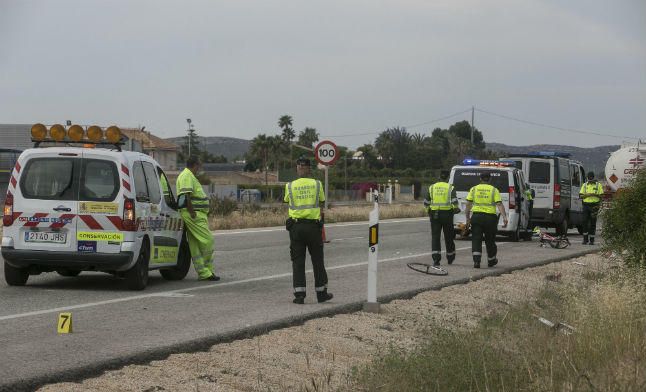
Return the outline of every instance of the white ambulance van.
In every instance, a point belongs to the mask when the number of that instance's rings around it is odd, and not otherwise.
[[[522,171],[514,167],[514,162],[507,161],[467,159],[460,165],[452,167],[449,181],[455,188],[461,212],[455,215],[454,220],[455,227],[466,222],[465,210],[467,202],[466,198],[471,188],[480,183],[480,174],[485,171],[491,174],[491,185],[498,189],[509,220],[508,224],[505,228],[500,217],[498,224],[498,233],[509,236],[513,242],[522,239],[531,239],[531,227],[529,227],[529,204],[525,196],[526,182]]]
[[[32,129],[32,137],[36,144],[51,142],[82,145],[82,147],[42,147],[25,150],[18,159],[12,172],[5,200],[1,248],[6,283],[13,286],[24,286],[30,276],[54,271],[63,276],[77,276],[83,271],[102,271],[124,278],[127,287],[134,290],[143,290],[147,286],[149,270],[158,269],[166,280],[179,280],[185,277],[190,267],[190,254],[174,194],[164,173],[157,162],[149,156],[136,152],[120,151],[121,134],[118,128],[112,126],[106,130],[95,126],[86,129],[76,125],[67,129],[57,124],[49,128],[37,123]]]

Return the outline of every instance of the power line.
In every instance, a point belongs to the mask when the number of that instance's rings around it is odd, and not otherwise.
[[[476,107],[475,110],[482,113],[518,122],[536,126],[569,132],[583,134],[600,136],[611,137],[621,139],[633,139],[637,140],[639,138],[636,137],[613,135],[602,133],[598,131],[583,130],[549,125],[521,119],[510,116],[492,112],[481,109]]]
[[[459,115],[464,114],[472,110],[473,109],[466,109],[468,110],[461,111],[450,115],[416,124],[401,126],[404,128],[413,128],[438,122],[455,117]],[[372,130],[374,131],[369,131],[361,133],[346,134],[340,135],[321,135],[330,138],[334,137],[337,138],[347,137],[360,136],[372,135],[377,134],[384,130]]]

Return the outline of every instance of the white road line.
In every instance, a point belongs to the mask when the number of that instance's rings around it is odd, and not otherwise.
[[[234,231],[223,230],[221,231],[211,231],[216,236],[243,234],[258,233],[270,232],[285,231],[284,225],[279,227],[275,227],[263,229],[245,229]],[[425,221],[429,218],[407,218],[404,219],[381,220],[379,224],[400,223],[406,223],[420,221]],[[368,221],[359,221],[361,222],[342,223],[326,224],[325,227],[328,228],[342,227],[366,225],[367,227]]]
[[[353,237],[345,238],[333,239],[329,241],[331,242],[337,242],[350,240],[361,239],[367,238],[368,237],[364,237],[358,236],[360,237]]]
[[[15,314],[10,315],[0,316],[0,321],[2,321],[35,316],[73,310],[86,308],[113,304],[130,301],[158,297],[168,297],[176,294],[208,289],[215,289],[220,287],[224,287],[280,278],[291,277],[292,273],[286,273],[257,277],[228,282],[204,285],[193,287],[139,295],[74,305]],[[431,252],[388,258],[379,260],[379,263],[390,262],[431,255]],[[367,261],[357,263],[347,264],[325,268],[328,270],[335,270],[360,266],[367,265]],[[457,248],[456,251],[470,249],[470,247]],[[307,270],[310,274],[313,270]]]

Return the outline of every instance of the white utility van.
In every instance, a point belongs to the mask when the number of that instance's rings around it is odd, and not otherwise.
[[[514,161],[517,168],[523,171],[531,188],[535,190],[535,194],[531,222],[539,226],[556,228],[558,234],[566,234],[568,229],[575,227],[582,233],[584,220],[582,202],[579,196],[579,192],[586,178],[585,170],[581,163],[571,159],[569,154],[554,152],[537,152],[528,154],[517,154],[504,159]]]
[[[147,284],[149,270],[159,269],[163,277],[169,280],[179,280],[185,277],[190,267],[190,254],[177,204],[168,180],[157,162],[149,156],[141,153],[120,151],[118,143],[112,148],[94,148],[83,133],[82,141],[86,147],[49,147],[28,149],[21,154],[12,172],[4,207],[2,243],[1,248],[6,283],[13,286],[25,285],[30,275],[55,271],[63,276],[75,276],[84,271],[104,271],[124,278],[129,289],[142,290]]]
[[[526,182],[522,171],[513,167],[514,162],[486,160],[465,159],[462,165],[455,166],[451,169],[450,182],[455,188],[461,212],[455,215],[454,222],[455,227],[466,222],[465,212],[469,190],[474,186],[480,183],[480,173],[487,171],[492,175],[490,184],[497,188],[500,193],[503,205],[506,210],[509,221],[507,226],[503,227],[503,221],[499,218],[498,227],[498,232],[509,236],[514,242],[522,238],[531,239],[531,227],[529,227],[529,205],[525,196]]]

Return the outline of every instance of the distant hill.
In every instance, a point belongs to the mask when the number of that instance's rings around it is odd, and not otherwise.
[[[216,156],[222,155],[231,160],[237,157],[239,158],[243,158],[246,152],[249,150],[251,141],[243,139],[228,137],[223,137],[216,136],[212,137],[199,137],[200,147],[202,149],[206,148],[208,152]],[[183,136],[165,139],[179,145],[185,144]]]
[[[546,145],[516,146],[512,146],[499,143],[486,143],[487,149],[497,152],[511,154],[528,153],[538,151],[556,151],[570,153],[573,159],[580,161],[587,171],[591,170],[597,173],[603,172],[607,160],[610,153],[619,149],[620,145],[610,145],[587,148],[559,145]]]

